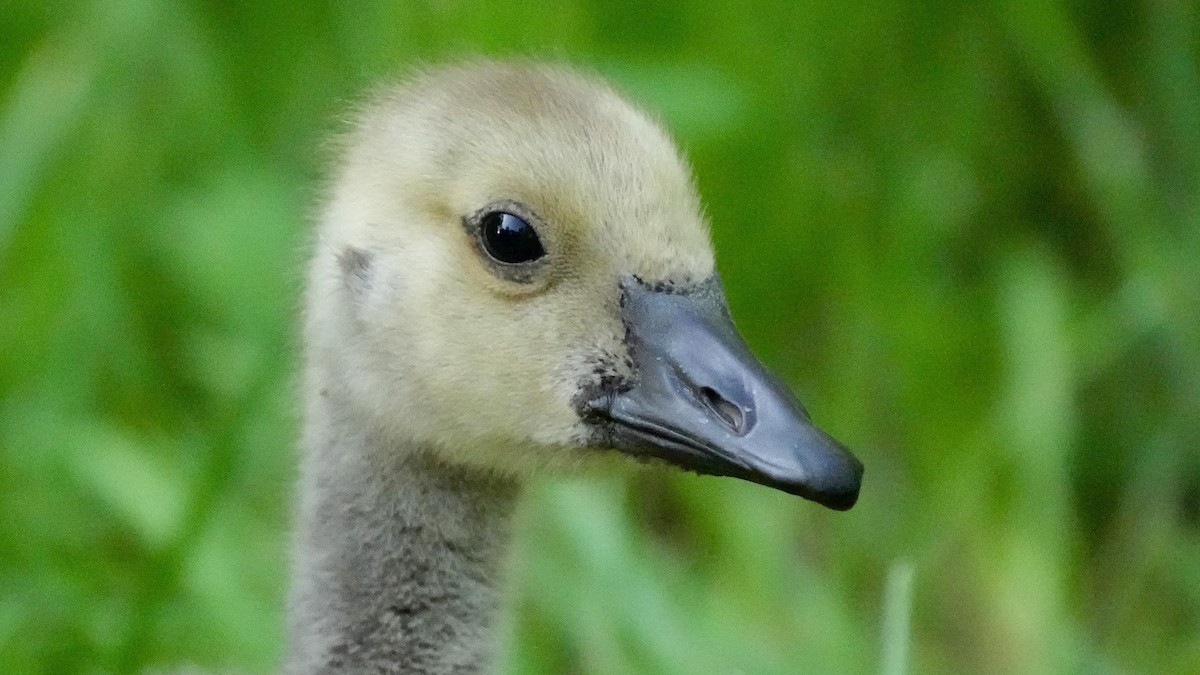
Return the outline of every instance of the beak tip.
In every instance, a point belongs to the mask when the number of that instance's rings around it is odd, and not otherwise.
[[[827,492],[821,495],[820,503],[828,508],[838,511],[846,511],[852,508],[857,502],[859,495],[859,483],[856,481],[853,485],[837,491]]]
[[[774,486],[837,511],[847,511],[856,505],[859,496],[864,469],[860,461],[851,455],[847,454],[841,466],[827,467],[816,475],[801,481],[788,481]]]
[[[856,503],[859,496],[864,470],[863,464],[854,456],[847,451],[843,456],[842,466],[826,473],[818,488],[822,498],[818,501],[829,508],[840,511],[850,510]]]

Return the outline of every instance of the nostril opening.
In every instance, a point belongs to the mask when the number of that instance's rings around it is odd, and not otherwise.
[[[740,407],[723,397],[715,390],[709,387],[701,387],[699,393],[703,401],[717,416],[737,433],[742,433],[745,421],[745,415]]]

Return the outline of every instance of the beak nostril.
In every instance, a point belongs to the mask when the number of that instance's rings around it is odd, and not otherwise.
[[[740,407],[722,396],[715,390],[709,387],[700,387],[699,392],[700,396],[705,405],[711,410],[724,422],[737,433],[741,433],[745,423],[745,415]]]

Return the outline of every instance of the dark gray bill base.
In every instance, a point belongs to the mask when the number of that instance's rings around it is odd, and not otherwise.
[[[715,277],[686,292],[651,288],[634,279],[624,283],[622,309],[637,375],[631,387],[604,394],[581,405],[584,418],[602,427],[608,444],[633,456],[656,458],[699,473],[740,478],[801,496],[836,510],[851,509],[858,497],[863,471],[862,464],[837,441],[816,427],[789,388],[767,371],[752,354],[731,321],[718,281]]]

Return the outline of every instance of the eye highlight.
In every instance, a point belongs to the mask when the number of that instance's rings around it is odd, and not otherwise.
[[[534,228],[522,217],[503,211],[492,211],[480,217],[480,240],[486,253],[494,260],[503,264],[516,265],[535,261],[545,256],[546,252]]]

